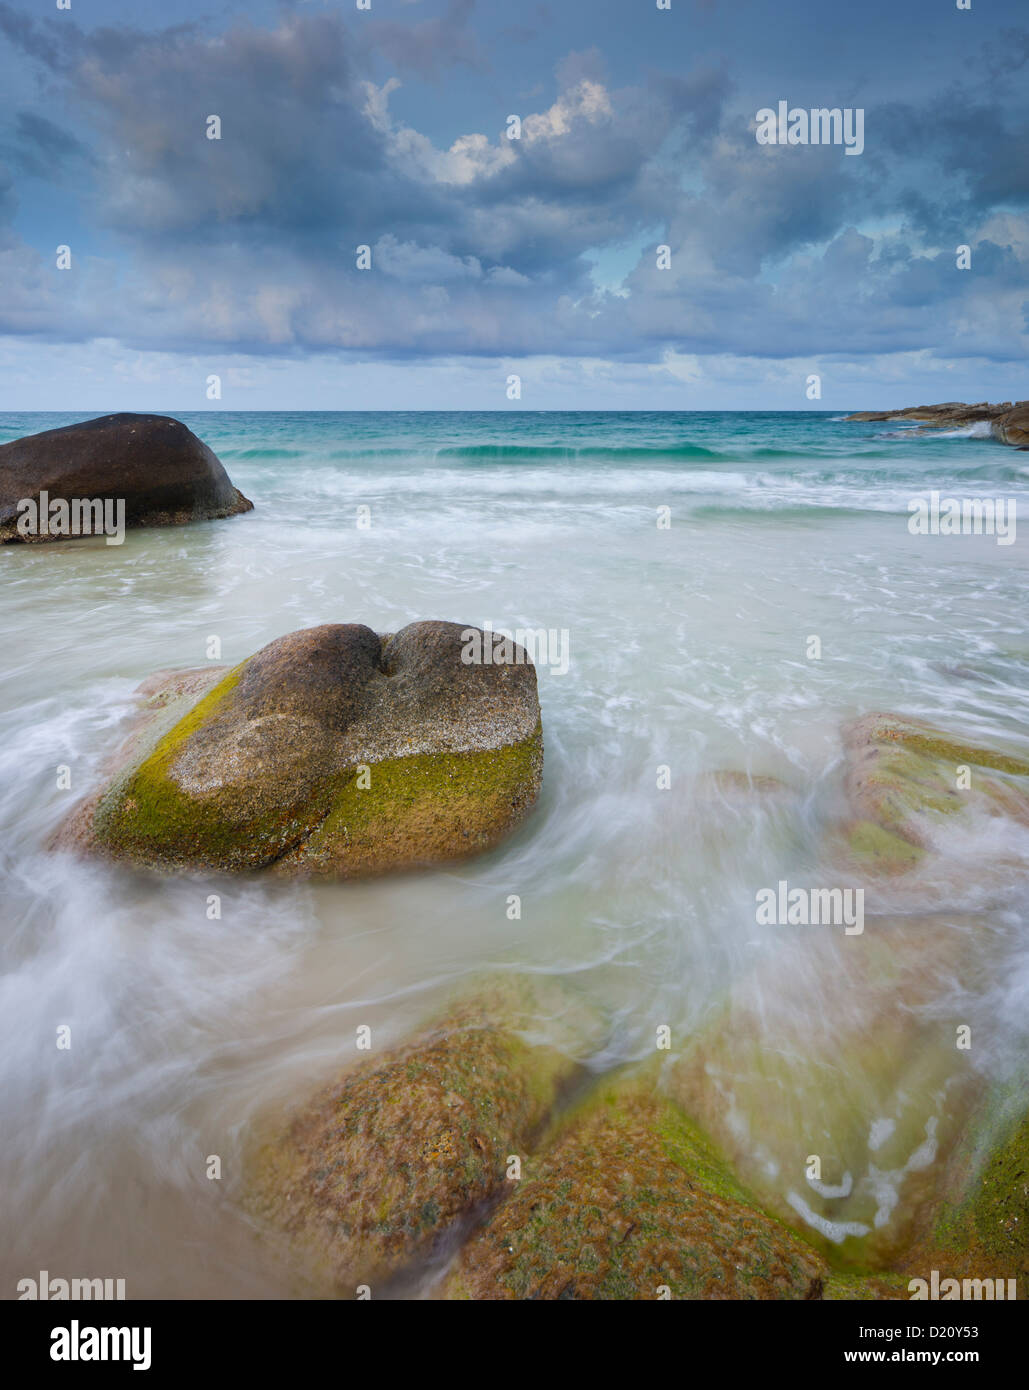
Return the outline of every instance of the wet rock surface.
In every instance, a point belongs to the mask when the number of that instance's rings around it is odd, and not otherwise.
[[[34,544],[66,538],[59,533],[38,528],[38,534],[25,534],[18,526],[20,502],[25,498],[39,503],[41,494],[48,494],[49,501],[78,499],[124,501],[126,527],[168,526],[228,517],[252,510],[253,504],[235,488],[214,452],[181,422],[170,417],[120,413],[40,433],[0,445],[0,543],[25,541]]]
[[[554,982],[502,980],[454,1004],[410,1042],[347,1073],[304,1104],[286,1123],[269,1124],[248,1165],[246,1207],[278,1239],[301,1281],[352,1297],[358,1284],[376,1285],[397,1275],[416,1257],[427,1258],[461,1218],[469,1219],[506,1191],[511,1156],[522,1162],[578,1069],[573,1048],[596,1022],[575,998]],[[521,1030],[541,1011],[561,1020],[555,1031],[568,1049],[527,1041]]]
[[[792,1232],[757,1208],[697,1130],[673,1104],[651,1093],[645,1084],[604,1086],[532,1165],[526,1179],[462,1251],[443,1289],[449,1298],[578,1300],[735,1299],[820,1299],[829,1273],[823,1258]]]
[[[77,810],[63,837],[67,844],[155,868],[274,869],[280,874],[356,877],[458,859],[496,845],[525,815],[537,797],[542,771],[542,727],[532,663],[464,664],[461,625],[423,621],[385,638],[358,624],[313,627],[282,637],[225,674],[170,726],[167,718],[148,722],[110,785]],[[203,678],[186,676],[146,693],[150,704],[183,712],[186,694]]]

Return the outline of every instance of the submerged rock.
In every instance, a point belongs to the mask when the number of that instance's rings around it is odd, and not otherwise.
[[[701,796],[715,796],[730,800],[750,800],[756,797],[774,797],[791,798],[797,795],[796,790],[777,777],[764,774],[755,774],[735,769],[719,769],[699,774],[695,781],[694,792]]]
[[[128,527],[166,526],[231,516],[252,510],[253,504],[234,487],[215,453],[182,423],[167,416],[121,413],[51,430],[0,445],[0,543],[23,541],[33,543],[64,539],[68,533],[46,525],[50,508],[63,504],[93,502],[124,503],[124,524]],[[19,505],[26,500],[35,504],[35,521],[19,528],[19,519],[27,514]],[[100,528],[91,520],[81,534],[95,534]]]
[[[525,1162],[527,1147],[544,1125],[561,1092],[578,1070],[573,1054],[596,1026],[595,1016],[557,982],[504,980],[457,1004],[411,1042],[327,1087],[257,1145],[247,1170],[245,1205],[280,1245],[296,1277],[308,1286],[352,1296],[358,1284],[380,1285],[418,1257],[427,1257],[461,1217],[470,1216],[509,1186],[509,1157]],[[541,1015],[551,1020],[549,1032],[563,1047],[531,1043],[519,1033]]]
[[[273,867],[280,874],[355,877],[458,859],[494,846],[523,818],[538,796],[544,757],[535,670],[520,647],[512,664],[464,664],[461,625],[420,621],[385,639],[363,625],[330,625],[298,631],[273,642],[229,672],[184,674],[148,690],[150,717],[122,757],[112,782],[76,811],[57,842],[153,867],[255,870]],[[192,708],[198,686],[218,680]]]
[[[443,1288],[445,1297],[480,1299],[808,1299],[820,1299],[830,1270],[821,1256],[786,1227],[760,1211],[685,1115],[639,1082],[605,1085],[560,1132],[514,1193],[464,1247]]]
[[[918,720],[880,712],[854,720],[844,731],[844,784],[850,814],[828,840],[829,857],[810,870],[818,887],[854,879],[869,893],[860,934],[779,924],[773,930],[794,939],[804,933],[804,952],[763,952],[750,975],[734,979],[720,1012],[669,1061],[662,1081],[672,1096],[706,1128],[765,1204],[787,1220],[799,1218],[853,1260],[891,1267],[924,1228],[969,1116],[978,1102],[980,1082],[955,1042],[954,1027],[967,1021],[966,1012],[948,1013],[957,980],[973,999],[991,988],[990,903],[968,885],[990,885],[993,870],[1024,865],[1024,824],[1029,824],[1029,758],[971,741]],[[819,1170],[808,1175],[810,1156],[818,1156]]]
[[[943,924],[936,916],[877,916],[860,936],[848,938],[833,929],[774,927],[774,932],[805,933],[805,951],[762,954],[754,971],[734,981],[722,1008],[665,1060],[661,1087],[704,1128],[764,1206],[849,1260],[888,1267],[926,1218],[940,1164],[945,1163],[975,1097],[965,1054],[954,1047],[954,1028],[940,1023],[937,1002],[955,976],[978,989],[987,969],[976,946],[975,921],[954,917]]]
[[[854,860],[881,873],[903,873],[920,863],[942,825],[958,815],[975,813],[1009,817],[1029,824],[1029,785],[1019,780],[1029,777],[1029,759],[963,741],[924,722],[890,714],[875,713],[858,718],[844,729],[846,793],[855,816],[846,830],[847,849]]]
[[[946,1187],[938,1196],[932,1221],[923,1240],[905,1257],[904,1265],[908,1275],[928,1279],[932,1270],[938,1270],[940,1279],[1004,1280],[1004,1298],[1029,1299],[1029,1113],[1026,1109],[1026,1079],[1024,1075],[1015,1082],[991,1090],[966,1129],[960,1147],[959,1160],[953,1167]]]

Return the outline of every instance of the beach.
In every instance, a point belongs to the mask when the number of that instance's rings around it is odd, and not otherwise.
[[[833,884],[831,833],[843,813],[841,728],[869,711],[893,711],[1028,756],[1029,644],[1025,624],[1026,547],[991,534],[918,534],[908,526],[915,498],[1004,498],[1029,515],[1029,457],[968,428],[924,434],[911,425],[845,423],[841,413],[539,413],[196,413],[179,417],[215,451],[255,510],[223,521],[128,532],[117,547],[99,537],[0,550],[5,658],[0,676],[0,816],[7,924],[0,1002],[10,1036],[2,1067],[4,1278],[41,1270],[125,1278],[130,1297],[278,1297],[292,1290],[236,1198],[254,1117],[331,1079],[361,1026],[384,1047],[402,1039],[456,988],[487,973],[557,977],[588,1001],[603,1026],[558,1042],[594,1078],[654,1057],[657,1029],[706,1081],[705,1120],[760,1200],[843,1266],[886,1267],[902,1252],[947,1161],[970,1065],[984,1091],[1017,1075],[1029,1050],[1029,828],[1005,820],[961,828],[913,890],[889,881],[866,890],[863,929],[761,924],[754,898],[779,884]],[[546,755],[540,803],[503,846],[456,866],[362,883],[284,883],[230,876],[159,877],[49,852],[46,843],[75,800],[94,790],[131,714],[133,689],[155,670],[238,662],[281,635],[318,624],[360,623],[386,634],[423,619],[554,635],[537,666]],[[862,994],[859,951],[904,930],[918,935],[924,987],[903,1000],[920,1040],[906,1059],[874,1045],[879,997]],[[756,1104],[738,1055],[702,1041],[762,1018],[762,1051],[798,1060],[781,1123]],[[811,1115],[842,1102],[832,1172],[806,1185],[787,1132],[793,1100]],[[78,416],[0,415],[0,443],[76,420]],[[407,1287],[433,1298],[443,1255]],[[958,1024],[972,1028],[972,1060],[953,1045]],[[555,1020],[542,1011],[532,1036],[555,1042]],[[812,1141],[794,1136],[801,1164]]]

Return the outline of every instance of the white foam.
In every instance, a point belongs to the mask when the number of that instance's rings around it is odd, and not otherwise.
[[[814,1212],[800,1195],[792,1191],[787,1194],[786,1201],[801,1216],[804,1221],[834,1244],[840,1244],[849,1236],[861,1237],[869,1234],[871,1228],[861,1223],[833,1221]]]
[[[868,1146],[871,1152],[877,1151],[888,1138],[892,1135],[896,1128],[896,1121],[891,1118],[880,1118],[873,1121],[870,1127]]]
[[[936,438],[966,438],[970,439],[983,438],[992,438],[991,421],[978,421],[966,426],[944,431],[932,431]]]
[[[806,1179],[810,1187],[821,1196],[828,1199],[846,1197],[850,1195],[853,1187],[853,1179],[851,1173],[848,1171],[844,1173],[840,1186],[833,1186],[810,1177]]]

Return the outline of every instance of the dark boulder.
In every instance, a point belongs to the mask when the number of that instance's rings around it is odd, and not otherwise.
[[[182,423],[167,416],[120,413],[28,436],[0,446],[0,543],[21,541],[38,542],[67,538],[61,531],[48,533],[41,517],[30,535],[20,533],[17,520],[26,513],[18,504],[29,499],[38,506],[43,493],[50,503],[76,500],[124,502],[124,524],[128,527],[165,526],[226,517],[251,510],[254,505],[235,488],[214,452]]]

